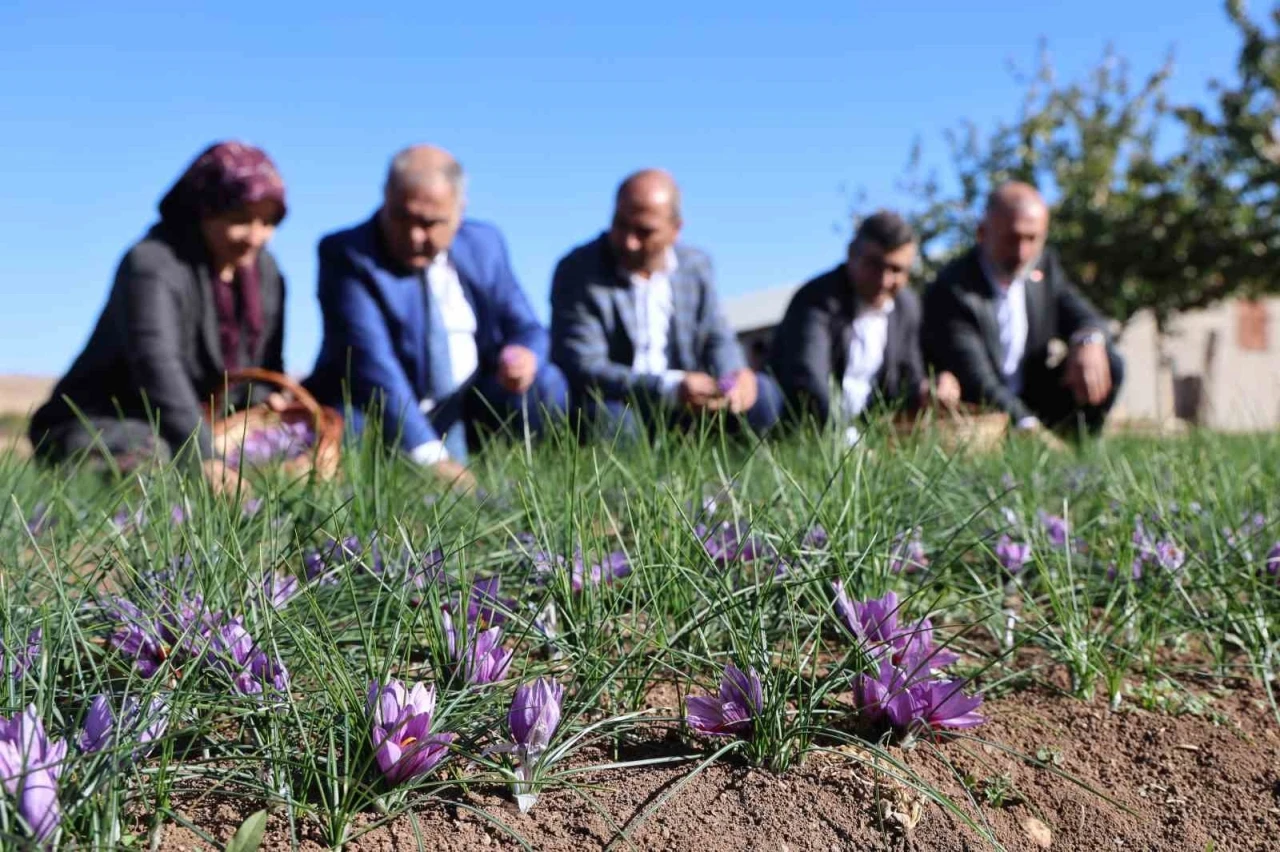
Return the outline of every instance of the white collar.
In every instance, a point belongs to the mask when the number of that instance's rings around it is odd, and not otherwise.
[[[663,275],[669,278],[675,273],[678,267],[678,257],[673,247],[669,247],[664,253],[661,268],[652,272],[646,277],[637,272],[622,270],[625,277],[631,281],[649,282],[656,275]]]
[[[889,299],[884,305],[878,308],[874,308],[858,303],[855,312],[855,319],[868,318],[888,318],[893,312],[895,308],[896,299]]]

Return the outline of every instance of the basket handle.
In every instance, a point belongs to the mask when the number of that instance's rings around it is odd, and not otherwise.
[[[320,424],[324,418],[323,409],[316,400],[300,383],[283,373],[256,367],[249,367],[230,371],[226,374],[224,388],[249,382],[272,385],[291,394],[294,398],[308,413],[316,424]]]

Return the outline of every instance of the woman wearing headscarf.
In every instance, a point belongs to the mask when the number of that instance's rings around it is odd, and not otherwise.
[[[238,482],[216,457],[203,405],[223,389],[225,372],[249,366],[282,371],[284,283],[273,256],[264,248],[286,213],[285,187],[272,160],[260,149],[233,140],[214,144],[197,157],[159,203],[160,220],[128,251],[118,268],[107,303],[86,346],[31,423],[30,436],[39,458],[53,463],[82,454],[111,456],[116,466],[128,468],[149,457],[175,457],[191,465],[199,464],[216,488]],[[255,402],[241,393],[231,404]]]

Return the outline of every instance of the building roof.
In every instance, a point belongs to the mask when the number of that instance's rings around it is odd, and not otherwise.
[[[786,286],[757,291],[726,299],[723,306],[726,317],[735,332],[739,333],[773,327],[779,323],[793,295],[799,289],[800,284]]]

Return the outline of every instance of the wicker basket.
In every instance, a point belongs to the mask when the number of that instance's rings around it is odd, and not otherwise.
[[[946,452],[982,453],[1000,449],[1008,433],[1010,419],[1008,413],[984,411],[969,403],[952,408],[942,409],[936,408],[924,409],[914,414],[901,413],[893,419],[889,442],[897,443],[921,438],[934,441]]]
[[[224,417],[212,419],[211,427],[215,451],[224,457],[239,450],[247,437],[261,431],[304,422],[314,432],[314,440],[307,452],[284,463],[286,469],[295,474],[310,473],[321,479],[330,479],[337,473],[343,430],[343,418],[332,408],[321,406],[307,390],[287,375],[259,368],[246,368],[227,373],[225,389],[245,383],[266,385],[289,394],[292,398],[284,409],[278,412],[263,404],[252,406]]]

